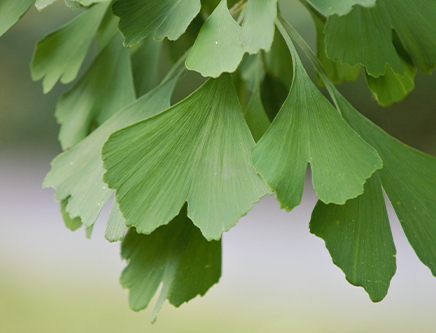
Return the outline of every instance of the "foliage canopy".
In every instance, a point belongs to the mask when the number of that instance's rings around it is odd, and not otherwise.
[[[165,299],[177,306],[207,292],[221,277],[221,237],[265,195],[274,193],[282,208],[289,211],[300,204],[307,167],[311,166],[313,187],[319,199],[310,222],[310,231],[324,240],[335,264],[341,268],[351,284],[363,287],[374,302],[381,301],[386,295],[396,268],[396,252],[387,214],[383,189],[391,202],[409,241],[421,261],[436,275],[436,159],[399,142],[359,113],[335,88],[335,84],[356,79],[362,71],[379,104],[386,106],[400,101],[412,91],[417,70],[430,73],[436,65],[436,3],[431,0],[301,0],[313,17],[317,33],[317,54],[313,53],[298,33],[280,14],[281,0],[64,0],[68,7],[79,10],[76,18],[38,41],[31,65],[32,79],[43,80],[43,89],[46,94],[59,82],[68,83],[76,79],[93,42],[98,50],[87,70],[59,100],[55,115],[61,127],[59,139],[64,152],[54,159],[43,186],[55,188],[65,224],[72,232],[84,225],[88,238],[104,205],[114,196],[105,235],[109,242],[122,241],[122,257],[129,262],[121,277],[121,285],[130,290],[129,301],[132,309],[138,311],[146,307],[162,282],[162,289],[153,314],[154,321]],[[57,0],[3,0],[0,5],[0,36],[9,29],[34,4],[40,11]],[[199,73],[205,78],[203,84],[185,98],[172,105],[173,91],[188,70]],[[319,86],[326,87],[329,100],[309,78],[294,44],[304,52],[317,72]],[[168,70],[160,64],[166,58],[172,67]],[[166,76],[160,81],[160,70],[166,70]]]

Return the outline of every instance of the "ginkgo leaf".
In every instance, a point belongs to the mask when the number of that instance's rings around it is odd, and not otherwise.
[[[119,33],[118,26],[119,18],[113,15],[111,6],[109,6],[105,13],[95,36],[95,40],[97,45],[97,53],[100,53],[109,43],[113,39],[115,35]]]
[[[331,16],[327,21],[325,29],[326,39],[326,53],[329,58],[352,65],[360,64],[364,66],[369,75],[374,77],[378,77],[385,74],[388,63],[395,73],[404,75],[404,69],[402,65],[401,60],[392,42],[392,28],[389,19],[389,14],[382,2],[384,0],[378,0],[376,8],[365,8],[358,6],[354,7],[352,11],[345,16]]]
[[[72,0],[64,0],[65,3],[67,7],[71,8],[72,9],[77,9],[81,7],[81,5],[78,1]]]
[[[383,106],[388,106],[405,98],[415,87],[414,81],[416,72],[416,67],[409,65],[406,61],[402,60],[405,70],[404,76],[397,74],[388,66],[386,70],[386,74],[377,78],[375,78],[367,74],[366,77],[369,88],[374,94],[379,104]]]
[[[436,245],[434,241],[436,237],[436,211],[435,207],[436,187],[436,158],[414,149],[396,140],[356,111],[342,95],[331,87],[331,93],[344,117],[351,126],[370,144],[377,150],[383,161],[383,169],[379,171],[381,183],[398,217],[409,242],[422,262],[430,268],[432,274],[436,276]]]
[[[75,79],[88,51],[90,45],[108,6],[108,3],[101,3],[93,6],[83,12],[70,22],[58,30],[48,35],[38,42],[31,64],[31,72],[33,80],[38,80],[44,77],[43,84],[44,93],[49,92],[59,79],[64,83],[69,83]]]
[[[154,32],[156,40],[161,40],[166,37],[170,40],[177,40],[186,30],[191,21],[196,17],[201,8],[200,0],[117,0],[113,6],[113,12],[116,16],[120,17],[119,28],[125,39],[124,45],[129,48]]]
[[[11,27],[25,14],[32,4],[34,0],[19,0],[21,1],[13,0],[2,0],[0,4],[0,36],[2,35]]]
[[[162,57],[162,42],[157,42],[152,38],[149,37],[140,43],[134,51],[131,57],[132,61],[132,69],[137,98],[148,92],[157,86],[159,82],[159,64]]]
[[[35,5],[36,8],[40,11],[50,5],[56,1],[57,0],[36,0]]]
[[[266,51],[270,50],[274,37],[275,26],[274,24],[277,14],[277,0],[248,0],[248,3],[242,28],[240,40],[244,47],[245,51],[251,54],[256,54],[262,49]]]
[[[86,72],[74,86],[72,89],[62,96],[58,102],[55,115],[61,127],[59,137],[61,145],[64,150],[75,145],[85,138],[91,131],[104,122],[121,109],[135,100],[135,93],[131,71],[130,56],[129,52],[122,46],[122,38],[118,34],[107,46],[94,61]]]
[[[68,198],[62,200],[60,204],[60,206],[62,217],[66,227],[71,231],[75,231],[82,227],[83,223],[79,217],[71,218],[67,212],[66,211],[66,207],[68,203],[70,197],[66,197]]]
[[[325,240],[326,245],[336,265],[343,270],[348,281],[355,286],[362,286],[370,296],[372,301],[379,302],[386,296],[390,282],[396,270],[396,250],[393,240],[378,172],[366,182],[364,195],[348,201],[342,206],[332,204],[326,205],[319,200],[312,214],[310,225],[310,232]]]
[[[312,169],[313,186],[319,198],[326,203],[344,204],[348,199],[354,198],[363,193],[363,186],[367,179],[378,169],[382,167],[382,162],[376,151],[358,136],[340,116],[335,109],[314,85],[308,76],[291,41],[284,30],[283,26],[278,22],[278,26],[288,45],[293,57],[293,66],[294,76],[291,90],[287,99],[266,133],[257,144],[252,153],[252,162],[255,169],[275,192],[281,207],[289,211],[298,205],[301,201],[307,167],[309,162]]]
[[[180,76],[186,71],[182,59],[173,69],[159,86],[144,96],[118,112],[77,145],[56,157],[53,161],[51,170],[47,175],[43,183],[43,187],[52,187],[56,190],[55,195],[56,200],[61,200],[70,197],[66,210],[73,217],[80,216],[84,224],[88,226],[93,225],[105,204],[113,193],[102,180],[104,171],[101,156],[101,150],[104,143],[112,132],[153,115],[168,108],[174,87]]]
[[[317,57],[321,62],[327,74],[331,81],[335,84],[339,84],[345,81],[352,81],[356,80],[360,72],[360,66],[358,65],[351,66],[348,64],[337,61],[332,60],[328,58],[325,49],[325,36],[324,32],[326,21],[326,19],[317,12],[313,10],[310,6],[306,6],[311,14],[315,24],[317,36]],[[318,77],[318,82],[321,86],[324,84],[322,79]]]
[[[128,265],[123,272],[120,279],[121,284],[124,288],[129,289],[129,303],[132,310],[139,311],[146,308],[162,282],[162,288],[152,314],[152,321],[154,322],[161,307],[167,298],[172,305],[177,307],[199,295],[203,296],[211,287],[219,281],[221,274],[221,241],[214,241],[208,242],[186,216],[186,208],[183,208],[179,215],[172,220],[170,224],[159,228],[150,235],[139,234],[131,227],[122,244],[121,256],[128,261]]]
[[[115,242],[122,241],[127,228],[125,224],[125,220],[119,208],[119,204],[114,199],[111,206],[110,212],[105,231],[105,238],[110,242]]]
[[[354,6],[358,5],[364,7],[374,7],[377,0],[305,0],[309,3],[321,13],[325,16],[328,16],[336,14],[339,15],[344,15],[350,12]]]
[[[242,29],[230,14],[227,5],[227,0],[222,0],[214,11],[203,25],[198,36],[186,61],[186,65],[188,69],[199,72],[205,77],[210,77],[217,78],[223,73],[231,73],[235,71],[243,58],[244,53],[244,49],[239,39]]]
[[[162,113],[114,133],[104,145],[102,155],[106,172],[103,179],[111,188],[116,189],[116,197],[128,227],[134,226],[138,232],[149,234],[162,225],[169,223],[178,213],[184,204],[188,201],[188,216],[208,240],[219,240],[223,232],[235,226],[239,219],[251,209],[253,204],[269,192],[267,186],[250,165],[249,160],[250,152],[254,145],[254,141],[243,117],[241,108],[229,74],[224,74],[218,79],[210,79],[187,98]]]

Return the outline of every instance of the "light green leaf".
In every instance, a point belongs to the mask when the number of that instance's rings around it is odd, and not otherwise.
[[[132,227],[122,243],[122,257],[128,261],[128,265],[122,273],[120,281],[123,287],[130,290],[129,295],[129,305],[135,312],[146,308],[162,282],[162,289],[152,315],[152,321],[154,322],[163,303],[168,299],[171,304],[177,307],[199,295],[203,296],[211,287],[219,281],[221,274],[221,241],[208,242],[186,216],[186,208],[183,208],[179,215],[168,225],[159,228],[149,236],[138,234]]]
[[[225,74],[218,79],[210,79],[187,98],[164,112],[112,134],[104,146],[102,155],[106,172],[103,180],[116,190],[116,197],[125,218],[127,227],[135,226],[138,232],[149,234],[162,225],[169,223],[178,213],[184,204],[188,201],[188,215],[208,240],[219,240],[223,232],[235,226],[241,216],[245,215],[259,199],[268,192],[268,188],[249,163],[250,152],[254,145],[254,141],[246,124],[229,74]]]
[[[226,0],[222,0],[221,2],[204,24],[186,61],[186,65],[188,69],[199,72],[205,77],[210,77],[217,78],[223,73],[231,73],[236,70],[244,55],[244,49],[239,40],[242,28],[237,23],[230,14],[228,9]]]
[[[173,89],[180,76],[186,71],[182,59],[178,63],[159,86],[144,96],[118,112],[77,145],[53,159],[51,170],[45,178],[43,186],[56,188],[55,196],[56,200],[62,200],[71,196],[66,209],[72,217],[80,216],[85,225],[89,226],[94,223],[103,207],[113,193],[102,180],[104,171],[101,156],[101,150],[104,143],[112,132],[153,115],[169,107]]]
[[[57,0],[36,0],[35,7],[40,11],[50,5],[56,1]],[[16,0],[14,1],[17,2]]]
[[[119,18],[113,15],[111,6],[109,6],[106,11],[101,22],[96,34],[95,38],[97,46],[97,53],[100,53],[109,43],[113,39],[115,35],[119,33],[118,26]]]
[[[21,1],[13,0],[2,0],[0,3],[0,36],[2,35],[11,27],[25,14],[32,4],[34,0],[19,0]]]
[[[383,106],[388,106],[395,102],[398,102],[405,98],[415,87],[414,81],[416,72],[416,67],[410,65],[406,61],[402,60],[405,70],[404,76],[394,73],[392,69],[388,65],[385,75],[375,78],[367,74],[366,75],[367,82],[369,87],[376,97],[379,104]]]
[[[120,17],[119,28],[125,39],[124,43],[126,47],[131,47],[155,31],[155,38],[160,41],[166,37],[170,40],[177,40],[186,30],[191,21],[196,17],[201,8],[200,0],[119,0],[114,3],[113,8],[113,13]]]
[[[72,9],[77,9],[81,7],[81,5],[78,1],[72,0],[64,0],[65,3],[67,7],[71,8]]]
[[[354,199],[348,201],[342,206],[332,204],[326,205],[319,200],[312,214],[310,225],[310,232],[325,240],[326,245],[336,265],[343,270],[348,281],[355,286],[361,286],[368,292],[373,302],[379,302],[386,296],[390,282],[396,270],[396,251],[392,236],[378,171],[372,178],[367,181],[364,194]]]
[[[83,224],[80,218],[76,217],[72,219],[68,213],[67,214],[66,207],[67,205],[69,200],[69,196],[61,201],[60,206],[62,217],[65,224],[65,225],[69,230],[74,231],[78,230]]]
[[[240,40],[244,47],[245,51],[251,54],[256,54],[262,49],[266,51],[270,50],[274,37],[275,26],[274,22],[277,15],[277,0],[248,0],[248,4],[245,15]]]
[[[422,262],[430,268],[432,274],[436,276],[436,222],[435,198],[436,194],[436,158],[416,150],[396,140],[356,111],[334,87],[329,87],[330,91],[345,119],[363,138],[377,150],[383,161],[383,169],[379,172],[382,185],[399,219],[408,240]]]
[[[288,97],[269,129],[255,147],[252,154],[252,162],[256,170],[276,193],[277,198],[282,207],[289,211],[300,204],[303,190],[307,166],[309,162],[312,169],[313,186],[319,198],[326,203],[344,204],[348,199],[354,198],[363,193],[363,186],[367,179],[378,169],[382,167],[382,162],[374,149],[365,142],[352,130],[328,101],[318,90],[308,76],[291,41],[284,30],[282,25],[278,23],[279,28],[287,43],[293,57],[294,75],[292,86]]]
[[[326,45],[326,53],[329,58],[352,65],[360,64],[364,66],[369,75],[374,77],[378,77],[385,74],[387,64],[389,64],[395,73],[404,75],[404,68],[392,42],[392,28],[389,19],[389,13],[383,4],[383,0],[378,0],[376,8],[363,8],[357,5],[347,16],[333,16],[329,17],[325,30],[326,37],[325,41]]]
[[[59,79],[64,83],[68,83],[74,80],[84,60],[90,45],[108,6],[107,3],[95,5],[81,13],[69,23],[58,30],[48,35],[38,42],[31,64],[31,72],[33,80],[38,80],[44,77],[43,83],[44,93],[49,92]]]
[[[140,43],[134,51],[132,55],[132,70],[134,79],[136,94],[139,97],[150,91],[158,85],[159,81],[159,67],[162,56],[162,42],[157,42],[152,38],[149,37]]]
[[[105,231],[105,237],[109,242],[113,242],[122,241],[127,228],[125,224],[125,220],[119,208],[119,204],[114,199],[111,206],[110,212]]]
[[[376,0],[305,0],[309,3],[321,13],[325,16],[328,16],[336,14],[339,15],[344,15],[348,13],[352,10],[353,6],[358,5],[364,7],[374,7],[376,3]]]
[[[384,3],[391,18],[391,22],[393,27],[397,33],[403,45],[417,67],[425,72],[430,72],[436,65],[436,23],[436,2],[432,0],[409,1],[387,0],[377,0]]]
[[[64,150],[73,146],[81,141],[94,129],[103,123],[118,111],[135,100],[135,94],[131,69],[129,52],[122,46],[122,38],[118,34],[107,46],[94,61],[86,72],[69,92],[63,95],[58,102],[55,115],[61,127],[59,135],[59,139]]]
[[[321,62],[327,74],[331,81],[335,84],[339,84],[345,81],[351,81],[356,80],[360,72],[360,65],[350,66],[349,64],[338,62],[340,61],[334,61],[327,57],[325,49],[325,36],[324,32],[326,21],[324,17],[323,17],[308,6],[308,8],[313,18],[315,24],[317,35],[317,57]],[[323,83],[322,79],[318,77],[318,83],[323,87]]]

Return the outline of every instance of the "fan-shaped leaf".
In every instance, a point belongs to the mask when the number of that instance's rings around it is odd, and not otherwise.
[[[159,86],[130,105],[118,112],[77,145],[56,157],[52,163],[52,168],[44,180],[44,187],[55,187],[55,199],[62,200],[71,196],[66,209],[72,217],[80,216],[85,225],[89,226],[94,223],[103,207],[113,193],[102,180],[104,171],[101,156],[101,150],[104,143],[112,132],[153,115],[169,107],[173,89],[179,77],[185,70],[182,59],[173,69]]]
[[[43,84],[45,94],[50,91],[59,79],[64,83],[68,83],[74,80],[84,60],[90,45],[108,6],[106,3],[95,5],[81,13],[69,23],[58,30],[48,35],[38,42],[31,65],[31,72],[33,80],[38,80],[44,77]]]
[[[240,40],[244,47],[245,51],[251,54],[256,54],[262,49],[266,51],[269,51],[274,38],[274,31],[275,29],[274,22],[277,15],[277,0],[249,0],[244,19]]]
[[[209,77],[218,78],[223,72],[231,73],[236,70],[244,55],[244,49],[239,40],[241,32],[241,28],[231,16],[227,7],[227,0],[222,0],[215,10],[203,25],[191,51],[186,61],[187,68],[201,73],[205,77]]]
[[[125,46],[130,47],[147,37],[153,32],[155,32],[155,38],[160,41],[166,37],[170,40],[177,40],[186,30],[191,21],[196,17],[201,8],[200,0],[117,0],[113,6],[113,13],[120,17],[119,28],[125,39]]]
[[[313,178],[313,186],[319,198],[326,203],[344,204],[348,199],[354,198],[363,193],[363,186],[365,182],[377,169],[381,168],[382,163],[375,150],[364,141],[350,128],[324,96],[317,89],[308,76],[291,41],[280,24],[278,24],[293,56],[294,76],[290,94],[270,127],[254,149],[252,155],[252,161],[256,170],[276,193],[278,200],[283,208],[290,210],[299,205],[302,195],[307,164],[311,163]]]
[[[240,218],[248,212],[256,202],[268,192],[268,188],[249,163],[250,152],[254,145],[254,141],[246,124],[229,74],[225,74],[218,79],[211,79],[184,100],[162,113],[112,134],[103,148],[104,167],[108,170],[104,176],[104,180],[112,188],[116,189],[116,197],[125,218],[127,226],[133,226],[141,233],[150,233],[160,226],[169,223],[178,213],[184,204],[188,201],[188,215],[208,240],[219,240],[223,232],[228,230],[236,224]]]
[[[221,274],[221,241],[208,242],[186,216],[186,208],[183,208],[179,215],[168,225],[160,227],[150,235],[146,236],[137,233],[134,228],[130,229],[122,244],[122,257],[128,261],[128,265],[123,272],[120,280],[123,287],[129,289],[129,303],[131,308],[136,311],[146,308],[162,282],[162,289],[152,315],[152,321],[155,321],[158,313],[165,300],[168,299],[170,303],[177,307],[190,300],[198,295],[202,296],[215,284],[219,281]]]

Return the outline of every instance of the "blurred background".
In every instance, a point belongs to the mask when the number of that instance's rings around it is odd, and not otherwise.
[[[128,308],[127,291],[121,289],[118,279],[124,264],[119,257],[119,244],[110,244],[103,238],[104,224],[108,214],[106,210],[98,220],[91,240],[85,239],[83,230],[72,233],[65,228],[52,189],[42,189],[41,184],[50,167],[50,161],[61,151],[57,139],[58,126],[53,116],[56,99],[70,87],[59,84],[49,95],[42,95],[41,82],[33,83],[30,78],[29,65],[36,41],[77,14],[60,2],[39,13],[33,7],[21,21],[0,39],[0,332],[342,332],[435,332],[436,280],[425,266],[420,263],[407,241],[390,206],[389,210],[397,251],[397,271],[386,299],[379,304],[372,304],[363,289],[349,285],[340,269],[334,266],[322,240],[309,233],[308,224],[316,199],[308,180],[302,205],[290,213],[281,210],[273,197],[266,197],[234,228],[223,236],[223,275],[220,283],[211,289],[204,298],[197,298],[177,310],[166,302],[155,325],[150,324],[151,309],[135,314]],[[340,89],[355,107],[395,137],[430,154],[436,155],[436,78],[419,73],[416,82],[416,90],[401,103],[385,109],[379,107],[367,88],[362,74],[356,82],[343,84]],[[284,14],[310,43],[315,46],[315,31],[310,16],[297,0],[282,1]]]

